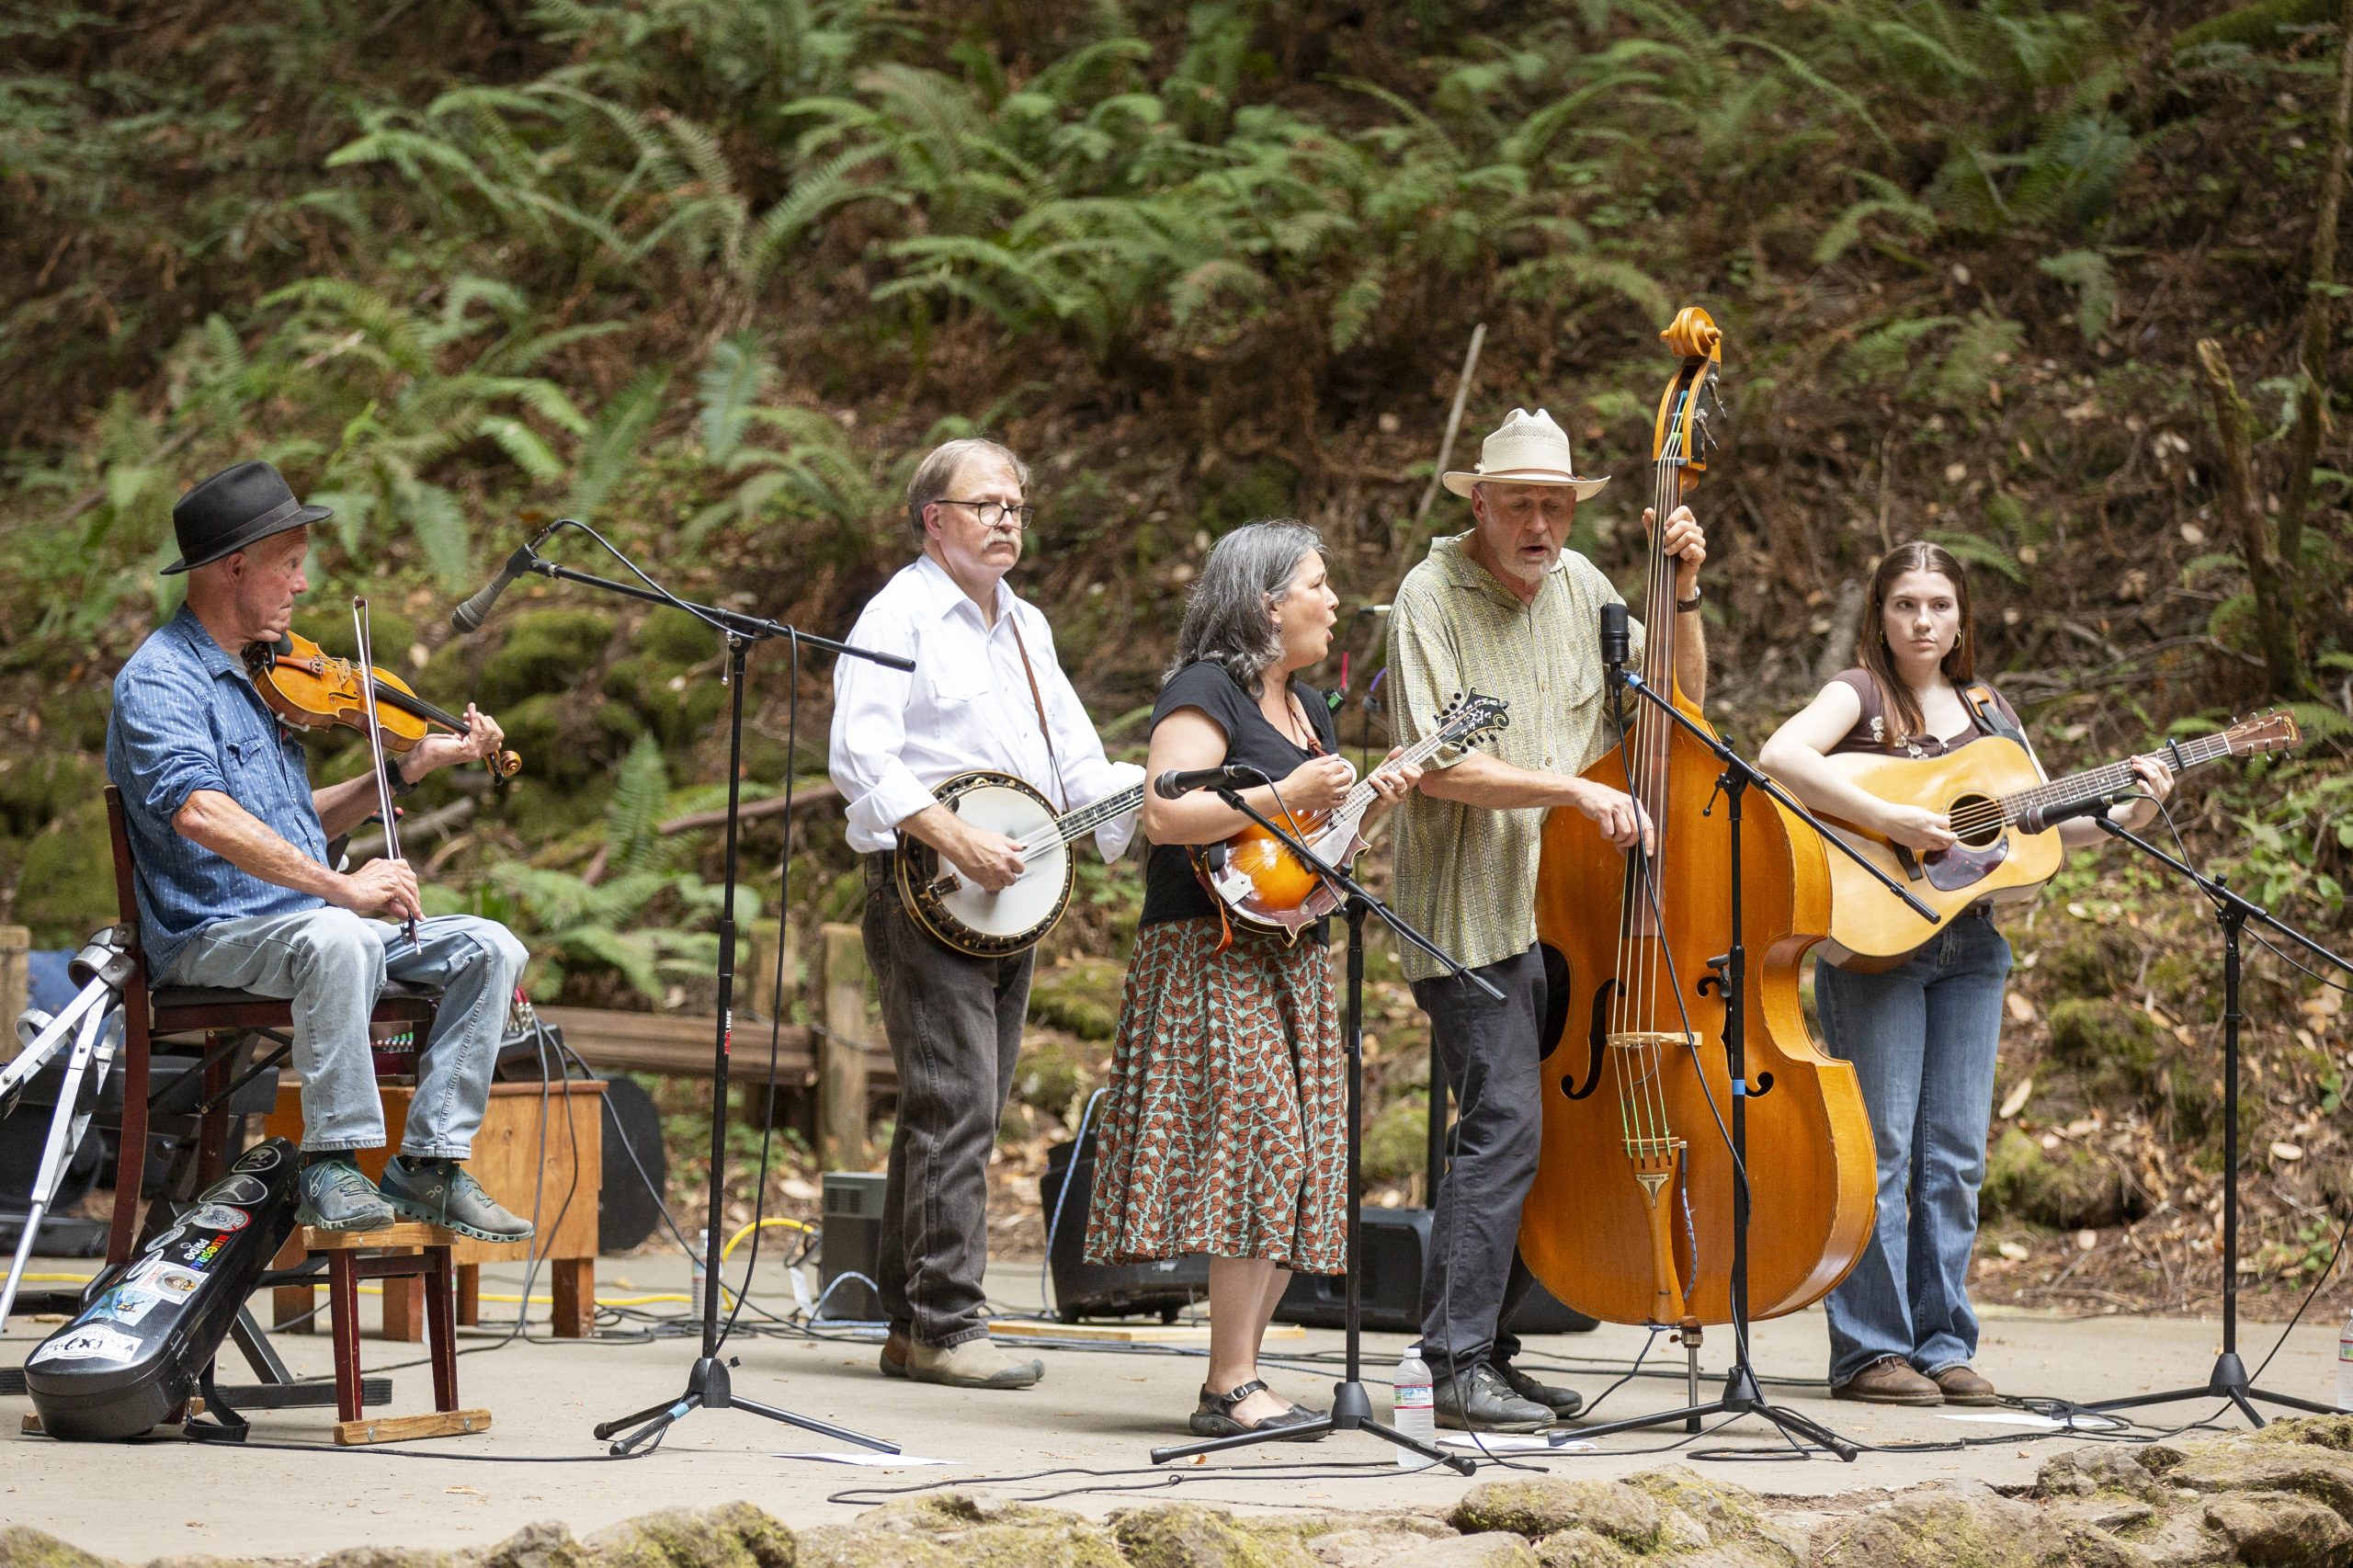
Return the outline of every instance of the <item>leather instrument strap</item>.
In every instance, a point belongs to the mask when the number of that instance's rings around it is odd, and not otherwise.
[[[1009,607],[1006,612],[1018,653],[1022,662],[1033,704],[1052,771],[1053,797],[1061,803],[1056,807],[1058,814],[1067,814],[1069,810],[1051,735],[1038,681],[1019,630],[1017,608]]]

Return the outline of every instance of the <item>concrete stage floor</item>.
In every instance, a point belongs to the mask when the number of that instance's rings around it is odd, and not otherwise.
[[[560,1520],[580,1535],[654,1509],[747,1499],[795,1527],[847,1521],[860,1504],[828,1500],[845,1490],[949,1482],[1002,1500],[1039,1499],[1095,1515],[1143,1501],[1178,1499],[1241,1509],[1447,1506],[1472,1482],[1442,1471],[1399,1471],[1386,1446],[1361,1435],[1258,1448],[1197,1465],[1152,1471],[1146,1450],[1179,1439],[1201,1375],[1198,1357],[1045,1349],[1046,1380],[1021,1393],[979,1393],[914,1385],[878,1375],[873,1343],[737,1335],[733,1388],[741,1395],[897,1441],[908,1453],[956,1461],[943,1468],[858,1468],[777,1456],[843,1446],[739,1411],[692,1415],[650,1459],[610,1464],[588,1428],[678,1392],[696,1349],[690,1336],[643,1342],[522,1340],[461,1357],[461,1403],[493,1410],[491,1432],[383,1450],[329,1449],[332,1409],[255,1413],[255,1438],[313,1451],[198,1446],[171,1437],[127,1447],[71,1446],[18,1432],[23,1397],[0,1398],[0,1523],[31,1525],[97,1553],[131,1561],[186,1554],[302,1558],[353,1545],[480,1548],[534,1520]],[[1821,1383],[1825,1331],[1818,1310],[1756,1326],[1754,1340],[1768,1394],[1863,1445],[1996,1439],[1959,1452],[1865,1453],[1852,1465],[1821,1456],[1798,1463],[1772,1428],[1754,1416],[1693,1440],[1677,1427],[1602,1438],[1598,1452],[1546,1454],[1529,1460],[1560,1476],[1610,1478],[1676,1461],[1763,1494],[1802,1494],[1897,1490],[1923,1483],[2022,1482],[2076,1438],[1948,1417],[1969,1413],[1887,1409],[1831,1401]],[[2007,1394],[2090,1400],[2204,1382],[2219,1343],[2219,1322],[2108,1316],[2074,1319],[1989,1312],[1978,1364]],[[1593,1399],[1643,1346],[1643,1332],[1608,1325],[1592,1334],[1532,1341],[1529,1351]],[[2263,1387],[2324,1401],[2334,1398],[2336,1323],[2305,1322],[2260,1376]],[[1647,1365],[1674,1378],[1636,1378],[1609,1398],[1597,1418],[1626,1417],[1680,1404],[1682,1352],[1661,1337]],[[684,1259],[636,1256],[601,1263],[599,1294],[610,1298],[683,1287]],[[1004,1264],[991,1272],[993,1297],[1010,1312],[1036,1312],[1040,1300],[1036,1265]],[[1336,1372],[1310,1367],[1271,1373],[1279,1393],[1324,1404]],[[430,1409],[430,1380],[423,1366],[394,1371],[393,1415]],[[324,1335],[276,1336],[297,1372],[326,1372]],[[0,1342],[0,1366],[16,1366],[51,1326],[16,1318]],[[421,1347],[375,1340],[373,1302],[362,1308],[370,1369],[413,1360]],[[2142,1413],[2152,1427],[2213,1419],[2216,1402],[2200,1399]],[[1392,1334],[1366,1337],[1367,1381],[1386,1378],[1404,1341]],[[2243,1324],[2241,1348],[2251,1369],[2273,1348],[2278,1324]],[[1336,1331],[1270,1344],[1279,1357],[1337,1353]],[[781,1273],[764,1261],[753,1302],[789,1306]],[[1701,1363],[1713,1375],[1730,1362],[1729,1334],[1711,1331]],[[484,1293],[513,1293],[521,1271],[484,1268]],[[90,1263],[36,1263],[34,1272],[89,1273]],[[1695,1458],[1707,1448],[1756,1449],[1755,1457]],[[232,1349],[224,1381],[246,1381]]]

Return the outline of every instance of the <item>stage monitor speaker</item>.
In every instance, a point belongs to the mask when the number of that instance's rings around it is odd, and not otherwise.
[[[1048,1150],[1047,1168],[1040,1186],[1042,1212],[1050,1228],[1049,1251],[1056,1314],[1063,1321],[1157,1313],[1165,1323],[1174,1321],[1182,1309],[1207,1296],[1208,1260],[1199,1255],[1116,1267],[1084,1262],[1084,1245],[1095,1165],[1096,1142],[1091,1129],[1082,1143],[1058,1143]]]
[[[826,1291],[818,1319],[832,1322],[873,1322],[882,1316],[879,1298],[868,1282],[879,1278],[883,1208],[887,1179],[884,1173],[826,1172],[822,1179],[822,1228],[820,1241],[820,1291]],[[845,1274],[863,1277],[844,1279]]]
[[[1420,1290],[1431,1226],[1430,1210],[1418,1208],[1378,1209],[1364,1209],[1360,1308],[1362,1327],[1374,1332],[1417,1334],[1421,1326]],[[1274,1314],[1276,1321],[1326,1328],[1344,1326],[1345,1277],[1295,1273]],[[1513,1315],[1507,1326],[1518,1335],[1587,1332],[1597,1326],[1597,1321],[1563,1305],[1539,1284]]]

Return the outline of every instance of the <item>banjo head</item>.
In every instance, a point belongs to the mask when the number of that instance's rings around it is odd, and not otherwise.
[[[1074,887],[1075,865],[1069,848],[1055,836],[1056,814],[1042,794],[1024,781],[1005,773],[973,772],[947,781],[934,794],[966,822],[1017,841],[1048,840],[1024,858],[1025,871],[1012,885],[993,893],[960,877],[926,844],[903,836],[899,856],[899,881],[903,903],[932,934],[952,948],[978,957],[1011,956],[1037,943],[1059,919]],[[953,887],[938,885],[943,876],[954,878]]]

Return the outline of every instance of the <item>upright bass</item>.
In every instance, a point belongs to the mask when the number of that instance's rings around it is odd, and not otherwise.
[[[1719,767],[1705,747],[1649,705],[1623,696],[1613,730],[1622,742],[1583,776],[1633,795],[1655,824],[1654,849],[1619,850],[1581,812],[1553,811],[1545,826],[1537,895],[1539,942],[1548,976],[1548,1014],[1541,1027],[1543,1129],[1540,1172],[1523,1210],[1519,1246],[1531,1270],[1562,1301],[1604,1321],[1688,1326],[1730,1322],[1733,1162],[1728,1133],[1733,1093],[1747,1093],[1747,1164],[1755,1203],[1748,1244],[1750,1312],[1763,1318],[1795,1311],[1818,1300],[1850,1269],[1872,1225],[1875,1183],[1872,1135],[1851,1064],[1827,1057],[1813,1040],[1799,1000],[1800,960],[1828,929],[1830,882],[1823,846],[1775,801],[1751,798],[1743,836],[1746,1085],[1732,1085],[1721,1040],[1725,1017],[1720,965],[1729,950],[1729,839],[1724,811],[1711,808]],[[1659,546],[1668,517],[1706,468],[1706,424],[1721,364],[1721,334],[1703,309],[1688,307],[1662,335],[1678,361],[1656,411],[1643,678],[1696,721],[1701,712],[1675,682],[1674,562]]]

